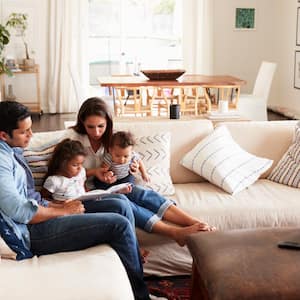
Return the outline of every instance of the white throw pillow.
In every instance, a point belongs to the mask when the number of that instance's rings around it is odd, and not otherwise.
[[[170,144],[171,136],[170,132],[165,132],[163,133],[159,133],[151,136],[147,136],[137,137],[136,145],[135,146],[135,150],[140,156],[142,160],[151,179],[150,183],[146,183],[139,177],[136,181],[137,184],[140,184],[150,188],[161,194],[166,195],[171,195],[175,193],[175,191],[170,175]]]
[[[241,191],[256,181],[262,173],[263,173],[272,166],[273,161],[265,158],[261,158],[251,154],[242,149],[233,139],[228,129],[224,126],[219,126],[211,134],[202,140],[189,152],[185,155],[181,161],[182,165],[207,179],[210,182],[218,186],[228,193],[233,194]]]
[[[297,122],[295,129],[295,136],[293,142],[287,151],[272,171],[268,178],[270,180],[279,183],[297,188],[300,188],[300,122]]]

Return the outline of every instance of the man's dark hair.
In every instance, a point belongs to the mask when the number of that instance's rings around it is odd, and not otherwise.
[[[4,131],[5,132],[11,137],[12,137],[12,131],[16,129],[18,129],[18,122],[23,120],[31,116],[30,112],[28,108],[22,104],[15,101],[3,101],[1,102],[0,103],[0,131]]]

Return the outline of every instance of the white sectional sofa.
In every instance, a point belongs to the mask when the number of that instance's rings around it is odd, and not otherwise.
[[[193,215],[215,226],[220,230],[227,230],[239,228],[285,226],[300,226],[300,190],[269,181],[266,177],[288,148],[292,141],[296,122],[292,121],[257,122],[228,122],[224,123],[230,131],[234,139],[242,148],[255,155],[268,158],[274,161],[272,167],[257,181],[249,187],[233,196],[225,192],[184,167],[179,163],[183,156],[189,151],[202,139],[214,130],[214,124],[208,120],[175,120],[161,119],[148,121],[144,119],[115,120],[115,129],[130,130],[138,137],[151,135],[161,132],[171,132],[170,161],[170,173],[175,189],[175,194],[169,197],[176,201],[177,205]],[[0,267],[0,299],[6,299],[56,299],[106,299],[133,299],[128,279],[121,263],[114,251],[109,246],[104,245],[77,252],[50,255],[19,262],[7,260],[2,260]],[[192,261],[186,247],[180,247],[173,240],[154,234],[150,234],[137,230],[140,245],[150,251],[148,262],[144,266],[145,274],[166,275],[190,274]],[[53,132],[36,133],[33,138],[31,146],[36,146],[63,135],[63,131]]]

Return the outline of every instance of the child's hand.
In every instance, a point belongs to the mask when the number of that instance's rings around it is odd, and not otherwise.
[[[150,181],[150,176],[148,174],[144,174],[143,176],[142,174],[142,178],[145,182],[149,183]]]
[[[139,162],[137,160],[133,160],[133,161],[130,165],[130,173],[135,176],[136,176],[137,173],[139,169]]]

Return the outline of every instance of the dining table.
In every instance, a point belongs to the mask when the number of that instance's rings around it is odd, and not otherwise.
[[[139,89],[143,88],[162,89],[178,89],[183,91],[186,89],[191,89],[195,90],[198,88],[203,88],[206,105],[206,110],[211,112],[213,97],[210,91],[211,88],[220,88],[229,87],[232,91],[232,98],[234,93],[236,94],[235,99],[235,105],[237,104],[241,86],[247,83],[246,81],[237,77],[229,75],[213,75],[191,74],[184,74],[176,80],[149,80],[146,76],[142,75],[137,76],[133,75],[126,75],[102,76],[97,78],[101,87],[107,87],[111,91],[114,98],[115,98],[114,89]],[[184,98],[184,93],[180,93],[177,99]]]

